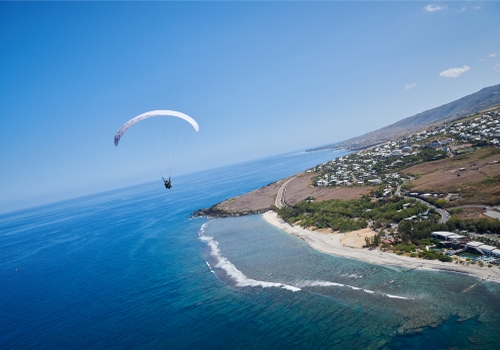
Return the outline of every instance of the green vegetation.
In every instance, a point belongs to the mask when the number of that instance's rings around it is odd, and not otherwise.
[[[401,191],[409,191],[411,189],[412,185],[410,181],[408,181],[404,183],[401,186]]]
[[[436,230],[436,227],[441,227],[441,225],[425,220],[427,221],[404,221],[399,224],[399,235],[403,243],[406,244],[412,243],[417,245],[421,245],[425,244],[424,240],[428,240],[431,236],[431,232]]]
[[[477,150],[474,148],[469,148],[465,149],[461,149],[455,152],[460,156],[461,154],[462,156],[467,154],[470,153],[474,152]],[[460,158],[456,160],[466,159],[467,158]]]
[[[484,154],[477,158],[480,159],[485,159],[491,156],[495,155],[500,154],[500,149],[496,148],[491,148],[489,152]]]
[[[379,233],[371,237],[365,237],[366,246],[369,247],[378,247],[381,241],[381,236],[383,236]]]
[[[278,214],[290,224],[299,224],[304,227],[328,228],[334,231],[346,232],[371,226],[378,233],[365,238],[366,246],[392,250],[397,254],[451,262],[453,258],[442,254],[442,249],[434,248],[436,243],[431,236],[432,231],[500,233],[500,220],[487,218],[467,219],[470,215],[480,211],[468,211],[458,208],[448,210],[453,216],[445,223],[439,223],[440,215],[426,205],[417,201],[395,197],[395,192],[398,188],[403,193],[411,192],[413,185],[412,177],[419,180],[417,193],[428,192],[433,196],[424,195],[425,201],[440,208],[479,203],[494,205],[500,204],[500,176],[497,168],[488,166],[498,163],[500,151],[496,138],[498,133],[497,125],[500,120],[500,108],[488,112],[484,111],[448,125],[444,124],[421,132],[371,147],[317,166],[310,170],[319,174],[314,180],[315,186],[357,186],[372,185],[371,198],[366,196],[361,199],[348,201],[334,200],[316,203],[309,200],[299,203],[293,207],[279,210]],[[440,175],[449,171],[456,169],[456,177],[465,176],[445,184]],[[500,247],[500,243],[485,237],[474,235],[475,240]],[[406,174],[398,174],[402,170],[418,164],[423,164],[406,170]],[[454,155],[447,161],[431,162]],[[444,197],[446,193],[459,195],[450,197]],[[422,189],[424,182],[431,190]],[[432,183],[437,183],[436,189],[432,189]],[[430,181],[422,181],[424,176]],[[457,214],[463,214],[464,220]],[[490,160],[481,162],[477,160]]]
[[[310,202],[303,201],[296,204],[295,206],[278,209],[278,214],[286,221],[293,224],[300,222],[301,227],[309,227],[314,226],[318,228],[330,228],[335,231],[338,230],[342,232],[346,232],[364,228],[368,225],[366,219],[361,218],[366,208],[367,203],[369,203],[369,199],[361,199],[352,201],[331,200],[322,202]]]
[[[428,260],[435,260],[437,259],[444,262],[451,262],[452,260],[452,258],[450,256],[444,255],[438,252],[432,251],[421,251],[417,254],[419,258],[420,258]]]
[[[397,244],[399,245],[395,245],[393,249],[394,249],[395,252],[400,251],[404,253],[411,253],[416,251],[416,246],[412,244]]]
[[[455,214],[459,214],[463,212],[463,209],[461,208],[452,208],[448,210],[449,213],[453,215]]]
[[[493,186],[499,184],[499,183],[498,179],[490,177],[487,177],[482,180],[478,182],[478,184],[486,186]]]
[[[381,228],[380,232],[365,238],[366,247],[380,247],[393,250],[398,255],[404,254],[425,259],[438,259],[444,262],[451,262],[452,258],[443,254],[438,250],[426,250],[422,248],[436,243],[430,235],[432,231],[458,231],[463,230],[479,232],[489,232],[500,233],[500,220],[483,218],[476,220],[469,219],[463,220],[454,215],[445,223],[438,223],[439,215],[425,205],[412,199],[373,200],[366,196],[360,199],[347,201],[339,200],[332,200],[320,202],[303,201],[292,207],[277,209],[279,215],[286,221],[292,224],[299,224],[303,227],[329,228],[333,231],[347,232],[365,228],[369,225],[374,228]],[[393,247],[381,241],[385,235],[384,228],[388,228],[397,243]],[[500,243],[483,237],[476,237],[475,239],[491,245],[500,246]],[[392,224],[397,224],[397,233],[394,234]],[[454,214],[459,213],[461,209],[456,209]],[[414,216],[417,220],[407,220]]]
[[[408,167],[414,165],[421,163],[439,159],[446,157],[446,151],[438,149],[430,148],[423,148],[420,152],[414,155],[409,156],[400,158],[397,167],[394,166],[394,159],[390,158],[382,159],[377,162],[373,167],[379,174],[385,174],[388,172],[392,172],[400,170]],[[414,174],[415,177],[418,178],[420,174]]]
[[[286,221],[292,224],[298,223],[303,227],[329,228],[333,231],[348,232],[368,227],[368,220],[372,221],[375,228],[380,228],[389,227],[391,223],[397,223],[406,218],[424,213],[429,210],[425,205],[410,199],[393,199],[393,201],[373,201],[367,196],[360,199],[348,201],[338,200],[331,200],[320,202],[310,202],[303,201],[298,203],[294,206],[281,209],[278,210],[278,214]]]
[[[476,220],[472,219],[467,219],[463,220],[459,218],[455,215],[452,215],[445,225],[448,231],[460,230],[473,231],[481,233],[491,232],[494,233],[500,233],[500,220],[496,219],[481,218]]]
[[[448,202],[444,199],[442,198],[428,197],[424,199],[427,202],[434,205],[439,208],[444,208],[450,205],[450,202]]]

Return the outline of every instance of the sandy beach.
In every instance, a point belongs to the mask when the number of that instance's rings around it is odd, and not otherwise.
[[[373,235],[370,229],[366,229],[343,234],[313,231],[296,226],[292,226],[285,222],[273,211],[268,211],[261,215],[269,223],[279,228],[288,233],[299,237],[315,250],[328,254],[350,258],[364,261],[368,263],[389,266],[396,266],[404,268],[408,270],[417,269],[424,269],[440,271],[447,271],[463,273],[473,275],[483,280],[489,280],[500,282],[500,269],[496,266],[491,267],[475,265],[465,265],[443,262],[436,260],[427,260],[402,256],[393,253],[383,252],[377,249],[361,249],[362,243],[366,235]]]

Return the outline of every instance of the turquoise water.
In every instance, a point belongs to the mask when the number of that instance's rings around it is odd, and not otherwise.
[[[384,349],[495,348],[499,341],[500,286],[461,274],[381,267],[318,253],[307,246],[304,242],[269,225],[259,216],[211,220],[190,218],[191,212],[235,195],[241,194],[335,157],[342,153],[320,152],[284,155],[189,175],[175,179],[172,191],[163,189],[161,181],[11,213],[0,215],[0,349],[115,349],[130,348],[153,349],[238,349],[253,348]]]
[[[462,258],[470,258],[472,259],[480,257],[482,255],[471,253],[465,252],[461,252],[456,255]]]
[[[299,239],[270,226],[259,215],[244,218],[217,220],[208,223],[201,234],[218,243],[219,254],[214,254],[211,246],[206,257],[218,279],[247,294],[267,296],[267,313],[282,313],[288,324],[300,324],[301,336],[288,335],[296,346],[303,337],[316,346],[322,347],[389,348],[444,348],[453,347],[482,348],[487,345],[494,346],[499,337],[494,330],[499,324],[499,285],[481,282],[474,278],[460,274],[415,270],[406,272],[402,269],[376,266],[353,260],[326,255],[316,252]],[[448,331],[461,333],[450,339]],[[466,288],[478,284],[465,293]],[[235,266],[240,273],[234,271]]]

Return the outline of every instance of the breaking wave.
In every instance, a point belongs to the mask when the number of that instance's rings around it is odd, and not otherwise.
[[[306,280],[297,282],[293,285],[275,282],[262,281],[253,279],[246,276],[244,273],[237,269],[235,265],[221,254],[218,242],[212,237],[204,235],[207,222],[200,227],[199,234],[200,240],[207,243],[210,248],[210,254],[216,261],[215,267],[223,270],[231,279],[235,281],[235,285],[239,287],[251,287],[274,288],[280,288],[292,291],[293,292],[301,291],[304,287],[342,287],[349,288],[353,290],[359,290],[369,294],[375,294],[384,296],[390,298],[408,300],[414,300],[411,298],[383,293],[335,282],[315,280],[316,281]],[[206,263],[211,272],[215,274],[210,264],[207,261]],[[354,275],[349,275],[351,277],[358,276]]]
[[[207,243],[211,250],[210,255],[218,261],[214,266],[225,271],[227,275],[235,281],[236,286],[241,287],[258,287],[267,288],[274,287],[281,288],[295,292],[302,289],[286,284],[273,282],[261,281],[249,278],[243,273],[232,263],[226,258],[222,256],[217,242],[211,237],[200,234],[200,239]],[[212,272],[213,272],[209,264],[207,264]],[[204,226],[202,226],[203,232],[204,230]]]
[[[406,300],[413,300],[413,298],[406,297],[388,294],[386,293],[378,292],[349,285],[335,282],[323,281],[312,281],[307,280],[301,281],[296,283],[297,286],[302,288],[309,287],[342,287],[349,288],[353,290],[360,290],[366,293],[371,294],[375,294],[384,296],[390,298]]]

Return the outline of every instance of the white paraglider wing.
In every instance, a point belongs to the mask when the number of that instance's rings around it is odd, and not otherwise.
[[[199,127],[196,121],[191,117],[181,112],[170,110],[155,110],[143,113],[133,118],[128,121],[119,129],[114,138],[114,142],[115,146],[117,146],[123,134],[133,125],[142,120],[153,117],[175,117],[180,118],[186,121],[192,125],[196,132],[199,132]]]

